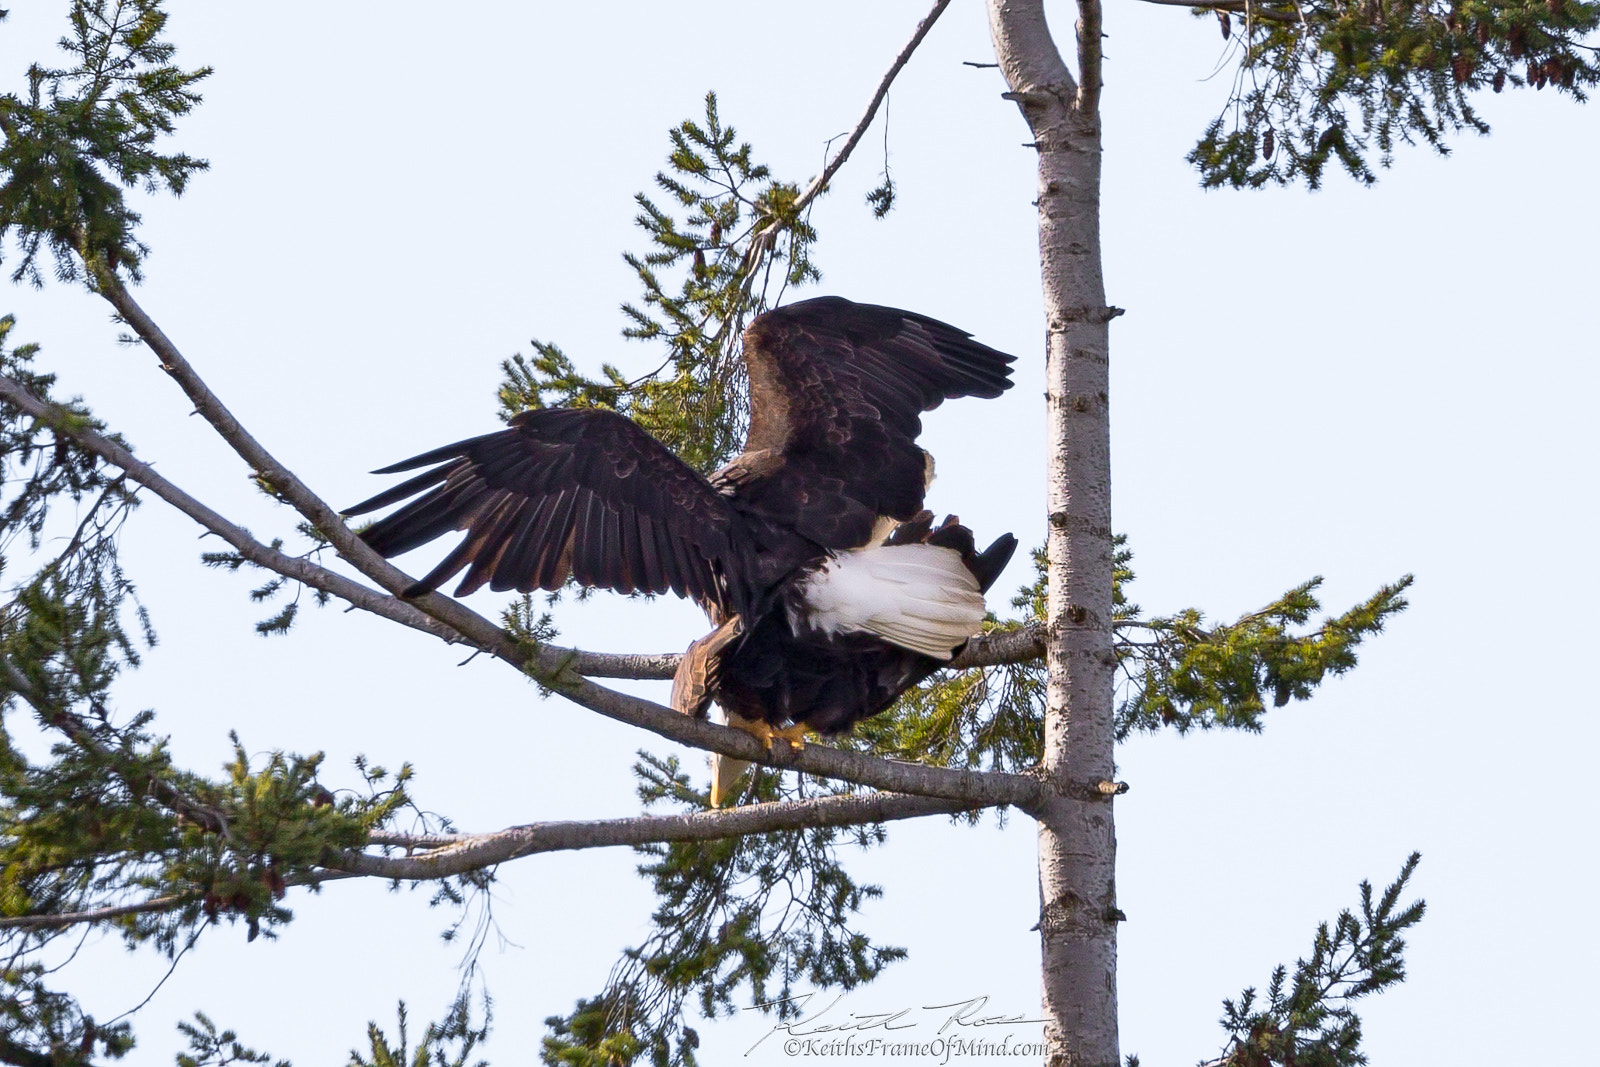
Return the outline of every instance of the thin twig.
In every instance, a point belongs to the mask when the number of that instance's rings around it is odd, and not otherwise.
[[[87,513],[77,527],[67,545],[50,564],[46,565],[41,571],[48,571],[61,567],[84,543],[85,535],[95,519],[101,507],[116,493],[122,490],[126,477],[120,476],[106,486],[91,505]],[[131,494],[120,502],[119,507],[127,508],[132,501]]]
[[[1245,13],[1270,21],[1288,23],[1303,22],[1303,16],[1299,16],[1294,12],[1281,10],[1269,7],[1264,9],[1252,0],[1192,0],[1141,0],[1141,2],[1162,6],[1173,6],[1195,9],[1236,13]]]
[[[125,916],[174,910],[200,899],[199,894],[168,895],[130,904],[112,906],[73,912],[0,917],[0,929],[43,929],[83,924],[94,924],[106,922]]]
[[[918,24],[912,36],[881,79],[865,111],[840,149],[795,201],[794,210],[797,214],[826,189],[828,183],[848,159],[865,134],[894,81],[948,5],[951,0],[936,0],[929,12]],[[755,234],[746,257],[748,274],[753,275],[759,262],[771,245],[774,235],[783,225],[775,220]]]
[[[199,936],[212,924],[213,920],[207,919],[194,929],[183,949],[174,955],[167,971],[163,976],[138,1004],[111,1019],[105,1025],[109,1027],[117,1022],[142,1010],[155,996],[175,972],[182,959],[196,944]]]
[[[894,81],[950,2],[950,0],[937,0],[929,12],[918,24],[911,38],[902,49],[889,69],[881,79],[873,97],[844,144],[824,169],[797,198],[795,205],[797,211],[802,209],[824,190],[831,179],[845,163],[868,129]]]

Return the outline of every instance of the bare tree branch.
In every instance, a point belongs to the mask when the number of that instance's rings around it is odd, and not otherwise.
[[[1044,94],[1066,100],[1076,96],[1078,87],[1070,72],[1060,59],[1041,4],[1027,0],[991,0],[990,24],[1000,68],[1008,84],[1019,88],[1002,95],[1026,109],[1033,105],[1029,97]],[[1036,44],[1039,52],[1053,54],[1056,58],[1045,69],[1033,70],[1024,58],[1023,43]]]
[[[537,823],[479,835],[464,835],[450,843],[413,856],[379,856],[350,851],[327,865],[331,871],[403,880],[433,879],[464,873],[536,853],[681,841],[708,840],[819,826],[846,826],[956,813],[980,806],[952,800],[879,793],[749,805],[733,809],[667,816],[646,816],[606,820]],[[432,846],[442,835],[428,835],[423,839]],[[403,840],[403,835],[385,835],[394,844]]]
[[[0,929],[49,929],[78,925],[103,923],[125,916],[170,911],[200,899],[197,894],[173,894],[130,904],[110,906],[75,912],[53,913],[0,917]]]
[[[918,24],[912,36],[881,79],[864,113],[848,136],[844,144],[827,163],[821,173],[800,193],[793,206],[795,212],[802,211],[825,190],[830,180],[843,166],[866,133],[894,81],[945,9],[949,6],[950,0],[936,0],[929,12]],[[747,273],[754,274],[782,223],[774,221],[753,235],[746,261]]]
[[[403,848],[411,851],[441,848],[456,844],[478,835],[458,833],[406,833],[388,830],[372,830],[368,836],[368,845]]]
[[[1078,109],[1082,115],[1096,115],[1103,81],[1102,71],[1103,55],[1103,13],[1101,0],[1078,0],[1079,18],[1076,27],[1079,73]]]
[[[962,653],[947,665],[956,670],[1026,662],[1041,658],[1043,654],[1043,630],[1037,623],[1026,623],[1020,627],[981,634],[971,639]],[[640,680],[667,680],[673,677],[681,658],[682,653],[605,653],[575,650],[570,665],[571,670],[583,676]]]
[[[1296,9],[1291,7],[1275,8],[1258,0],[1141,0],[1141,2],[1162,6],[1172,6],[1192,9],[1247,14],[1252,18],[1283,22],[1300,22],[1301,18]]]
[[[179,350],[135,300],[114,273],[91,263],[98,291],[161,361],[162,368],[175,380],[194,404],[195,409],[277,494],[322,532],[346,560],[381,586],[396,594],[414,581],[366,545],[344,523],[341,515],[312,491],[294,473],[261,446],[198,375]]]
[[[466,873],[527,856],[548,852],[726,838],[819,826],[839,827],[959,813],[985,806],[946,799],[877,793],[749,805],[733,809],[667,816],[644,816],[606,820],[534,823],[481,834],[406,834],[376,830],[369,838],[371,845],[422,850],[421,855],[383,856],[354,851],[343,852],[323,868],[286,881],[291,885],[310,885],[362,876],[396,880],[433,880]],[[125,916],[179,909],[201,898],[192,893],[162,896],[139,902],[64,913],[0,917],[0,929],[45,929],[106,922]]]

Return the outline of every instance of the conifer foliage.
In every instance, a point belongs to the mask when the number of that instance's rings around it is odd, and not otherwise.
[[[1447,155],[1450,135],[1466,130],[1487,134],[1489,127],[1474,108],[1471,94],[1486,89],[1549,89],[1582,100],[1600,77],[1595,49],[1589,41],[1600,22],[1600,3],[1570,0],[1268,0],[1264,3],[1197,5],[1197,15],[1214,10],[1239,59],[1227,105],[1189,154],[1206,186],[1256,187],[1302,181],[1316,189],[1330,160],[1361,182],[1375,182],[1373,165],[1390,166],[1396,145],[1422,143]]]
[[[74,0],[68,11],[71,31],[60,43],[72,62],[66,67],[29,66],[29,97],[0,96],[0,130],[6,135],[0,156],[0,238],[14,233],[23,254],[11,277],[42,285],[37,259],[42,246],[52,252],[56,276],[63,282],[85,277],[85,263],[101,265],[137,281],[145,246],[134,234],[141,217],[127,205],[123,189],[138,187],[181,194],[194,174],[208,165],[183,153],[161,154],[156,145],[202,99],[194,87],[212,72],[205,66],[188,72],[170,63],[175,47],[161,37],[168,21],[159,0]]]
[[[720,116],[715,92],[706,94],[704,119],[687,119],[671,130],[667,167],[654,178],[667,203],[663,207],[643,191],[636,196],[637,224],[647,235],[649,250],[624,256],[643,290],[640,302],[623,304],[625,338],[654,343],[666,358],[654,370],[630,380],[612,364],[602,364],[598,379],[582,373],[556,345],[535,341],[533,360],[519,355],[505,362],[500,397],[503,417],[546,405],[606,407],[628,415],[695,467],[708,474],[740,450],[745,428],[747,387],[741,355],[742,335],[749,320],[777,302],[787,286],[807,283],[821,276],[809,255],[816,236],[808,222],[799,184],[772,179],[769,167],[754,160],[752,148]]]
[[[1291,979],[1287,968],[1279,965],[1270,976],[1264,1005],[1253,987],[1243,991],[1237,1001],[1225,999],[1222,1026],[1230,1033],[1226,1052],[1206,1067],[1270,1067],[1276,1063],[1296,1067],[1353,1067],[1368,1061],[1360,1050],[1361,1024],[1351,1003],[1404,981],[1404,932],[1422,919],[1425,905],[1420,901],[1402,904],[1401,897],[1421,858],[1413,852],[1398,875],[1375,902],[1370,882],[1360,883],[1360,917],[1345,909],[1330,928],[1326,922],[1316,932],[1310,956],[1297,960]]]
[[[406,578],[373,558],[297,478],[275,474],[193,380],[184,386],[222,437],[253,464],[260,488],[298,511],[313,552],[292,558],[210,514],[152,473],[82,400],[56,396],[54,379],[0,317],[0,955],[0,1064],[73,1067],[122,1057],[134,1044],[133,1020],[91,1018],[47,963],[61,940],[87,924],[111,927],[132,947],[178,960],[211,928],[235,924],[251,941],[291,922],[290,891],[340,877],[437,878],[439,902],[458,905],[490,883],[494,859],[435,875],[402,864],[484,844],[411,807],[408,766],[394,773],[358,761],[355,781],[327,782],[320,754],[251,753],[237,736],[226,773],[210,777],[176,766],[148,711],[121,712],[115,685],[157,638],[118,553],[118,537],[148,487],[233,545],[202,560],[215,568],[263,567],[273,572],[252,596],[265,602],[300,587],[492,654],[595,711],[605,690],[571,681],[585,654],[569,649],[558,671],[539,666],[556,632],[528,597],[510,604],[499,627],[440,596],[402,601]],[[805,812],[810,822],[760,833],[715,822],[717,837],[664,830],[634,846],[658,902],[647,938],[624,950],[606,985],[551,1020],[541,1056],[550,1065],[693,1064],[699,1041],[687,1009],[715,1018],[761,1001],[781,1015],[797,987],[853,989],[907,954],[860,929],[860,909],[881,891],[850,876],[845,857],[885,841],[884,815],[827,823],[812,814],[866,793],[847,773],[810,778],[758,767],[746,788],[744,812]],[[1190,155],[1208,186],[1320,180],[1330,158],[1364,182],[1399,143],[1419,140],[1444,151],[1446,133],[1485,128],[1469,104],[1471,91],[1549,87],[1578,97],[1600,77],[1589,46],[1600,5],[1579,0],[1245,4],[1208,4],[1239,51],[1239,76],[1226,110]],[[634,378],[607,364],[592,374],[549,342],[507,362],[498,398],[502,415],[551,404],[607,407],[630,415],[701,470],[713,469],[739,447],[745,428],[740,336],[751,318],[818,275],[808,209],[844,156],[810,184],[776,179],[706,95],[703,113],[669,130],[667,164],[636,202],[646,250],[627,254],[641,294],[623,307],[624,335],[652,348],[656,369]],[[207,165],[167,144],[210,69],[176,66],[160,0],[66,0],[65,65],[28,67],[26,93],[0,96],[0,238],[17,257],[11,279],[41,286],[45,252],[56,276],[107,298],[147,345],[166,341],[127,297],[147,251],[128,190],[179,193]],[[1151,616],[1129,600],[1133,555],[1119,539],[1110,616],[1121,679],[1116,730],[1261,729],[1264,716],[1356,665],[1358,647],[1404,607],[1408,576],[1320,623],[1315,577],[1231,623],[1210,622],[1198,608]],[[875,767],[916,767],[974,783],[1016,782],[1037,770],[1044,749],[1046,574],[1041,552],[1038,575],[979,639],[1023,649],[972,669],[943,671],[846,742]],[[1224,1007],[1228,1065],[1361,1063],[1359,1024],[1350,1003],[1404,978],[1402,933],[1421,919],[1422,905],[1400,901],[1418,859],[1412,856],[1393,885],[1318,932],[1310,956]],[[464,994],[414,1041],[403,1005],[393,1032],[372,1024],[354,1064],[475,1063],[490,1029],[488,1004]],[[637,772],[646,827],[719,819],[677,759],[642,753]],[[178,1026],[191,1045],[182,1065],[272,1061],[199,1013]],[[333,545],[371,584],[323,569],[316,553]],[[975,822],[998,801],[961,801],[940,809]],[[266,635],[290,630],[292,604],[258,627]],[[886,165],[873,206],[887,212],[893,192]],[[939,2],[889,76],[900,68],[943,4]],[[413,814],[421,831],[397,832],[401,812]],[[163,353],[175,379],[191,372]]]

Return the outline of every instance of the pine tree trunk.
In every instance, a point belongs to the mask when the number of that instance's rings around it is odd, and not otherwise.
[[[1115,840],[1111,799],[1096,789],[1113,775],[1112,539],[1110,508],[1107,323],[1115,313],[1105,305],[1098,227],[1101,140],[1098,114],[1100,37],[1099,0],[1080,0],[1079,75],[1075,81],[1050,36],[1040,0],[989,0],[991,28],[1001,70],[1034,136],[1039,162],[1039,225],[1042,284],[1047,327],[1048,483],[1048,704],[1045,723],[1043,768],[1054,784],[1051,798],[1038,813],[1043,1007],[1048,1064],[1075,1067],[1116,1067],[1119,1061],[1116,986]]]

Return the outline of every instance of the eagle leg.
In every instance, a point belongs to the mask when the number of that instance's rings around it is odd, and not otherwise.
[[[799,751],[805,747],[805,735],[809,729],[803,722],[780,728],[774,728],[765,721],[746,719],[730,715],[728,724],[752,735],[770,752],[774,749],[776,740],[783,739],[793,751]]]

